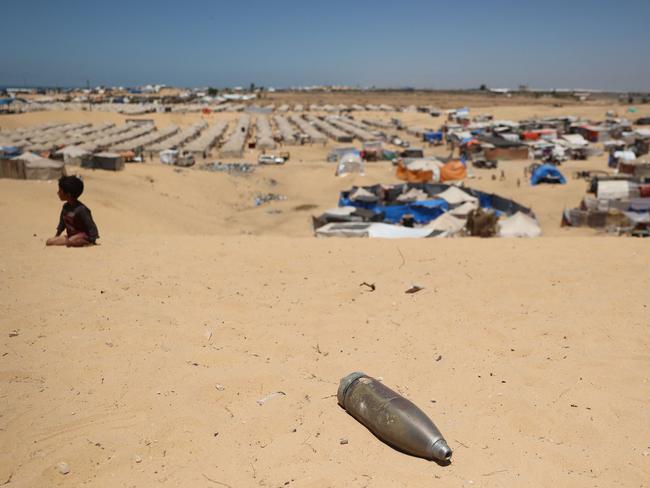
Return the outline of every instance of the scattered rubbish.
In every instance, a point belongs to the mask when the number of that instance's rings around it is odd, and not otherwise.
[[[359,286],[364,286],[370,289],[368,290],[372,292],[376,290],[376,285],[373,283],[362,282]]]
[[[344,445],[348,444],[348,439],[344,438],[340,439],[339,443],[342,445]]]
[[[208,341],[212,340],[211,339],[213,334],[211,330],[207,330],[204,334],[205,339]]]
[[[254,168],[252,164],[248,163],[229,163],[214,162],[206,164],[202,168],[203,170],[215,172],[223,172],[236,175],[249,174],[253,172]]]
[[[8,333],[9,337],[17,337],[19,335],[19,331],[17,330],[13,330]]]
[[[381,440],[399,450],[411,455],[441,462],[448,462],[452,455],[452,451],[438,429],[428,416],[413,403],[381,383],[361,372],[354,372],[341,379],[337,394],[338,404],[366,427]]]
[[[142,458],[138,455],[135,455],[134,459],[136,463],[140,463],[142,462]]]
[[[225,390],[225,386],[221,384],[216,384],[215,387],[218,391],[223,391]]]
[[[263,405],[268,401],[274,398],[282,396],[286,396],[286,393],[285,393],[281,391],[277,391],[269,394],[262,398],[258,400],[257,401],[258,405]]]
[[[438,355],[436,359],[436,362],[438,362],[442,359],[442,355]]]
[[[417,285],[413,285],[413,286],[406,290],[405,293],[408,294],[413,294],[418,292],[424,289],[425,288]]]
[[[67,475],[70,471],[70,469],[67,463],[63,462],[59,462],[56,466],[59,473],[63,475]]]
[[[266,194],[259,194],[255,197],[254,202],[255,206],[260,206],[266,203],[273,201],[282,201],[287,200],[287,197],[284,195],[272,193],[268,193]]]

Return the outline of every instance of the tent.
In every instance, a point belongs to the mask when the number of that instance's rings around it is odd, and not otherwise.
[[[170,165],[174,165],[178,161],[179,151],[171,149],[160,151],[159,155],[161,163]]]
[[[63,162],[46,159],[28,152],[11,159],[5,159],[0,161],[0,177],[17,179],[40,180],[55,180],[66,174],[65,167]]]
[[[80,166],[83,160],[90,157],[91,153],[82,147],[72,145],[74,146],[67,146],[58,151],[56,155],[62,156],[65,164],[69,166]]]
[[[530,181],[531,185],[536,185],[542,183],[563,184],[567,183],[566,182],[565,178],[555,166],[550,164],[543,164],[536,168],[532,173]]]
[[[444,191],[436,195],[437,198],[441,198],[448,202],[451,205],[458,205],[463,204],[467,202],[478,204],[478,198],[475,197],[467,193],[455,186],[451,186]]]
[[[498,233],[499,237],[539,237],[541,234],[541,228],[535,219],[521,212],[517,212],[517,213],[498,222]]]
[[[467,168],[462,162],[458,161],[449,161],[443,165],[440,171],[440,182],[453,181],[459,181],[465,179],[467,175]]]
[[[82,161],[82,167],[86,167],[94,169],[100,169],[116,171],[123,170],[124,168],[124,160],[123,156],[117,153],[108,152],[96,153],[91,159]]]
[[[355,173],[364,174],[364,163],[358,151],[354,152],[348,152],[342,155],[339,159],[335,175],[338,176],[344,176],[351,173]]]
[[[440,181],[440,176],[442,164],[441,162],[435,159],[415,158],[417,159],[408,160],[398,163],[396,171],[396,177],[404,181],[415,183],[420,183],[431,182],[436,183]]]
[[[427,224],[425,228],[429,229],[436,232],[436,237],[451,237],[460,234],[465,227],[466,223],[466,219],[459,218],[454,216],[450,213],[446,213]]]

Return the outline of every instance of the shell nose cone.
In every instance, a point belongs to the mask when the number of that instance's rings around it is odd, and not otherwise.
[[[449,447],[444,439],[439,439],[432,447],[432,455],[433,459],[440,461],[449,461],[452,455],[452,451]]]

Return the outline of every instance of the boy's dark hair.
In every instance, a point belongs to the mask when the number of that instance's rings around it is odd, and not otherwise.
[[[65,193],[76,199],[82,194],[84,189],[84,185],[82,180],[76,176],[63,176],[58,179],[59,188]]]

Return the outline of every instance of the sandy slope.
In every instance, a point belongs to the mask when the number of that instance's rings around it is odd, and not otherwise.
[[[310,216],[336,204],[337,192],[352,185],[394,181],[392,168],[386,163],[368,166],[367,176],[339,179],[311,148],[301,148],[284,168],[260,168],[248,178],[152,165],[130,165],[121,173],[82,170],[88,190],[82,199],[90,206],[99,226],[102,245],[88,249],[44,249],[43,240],[54,231],[59,209],[55,183],[0,180],[0,482],[12,486],[411,486],[644,486],[650,478],[648,296],[650,255],[644,240],[610,238],[558,227],[562,207],[578,204],[586,183],[572,179],[563,187],[516,186],[523,163],[504,163],[505,181],[492,181],[491,173],[478,171],[469,185],[498,193],[534,207],[547,237],[534,240],[465,239],[408,241],[318,240],[311,237]],[[358,369],[379,377],[420,405],[437,423],[455,451],[452,465],[444,467],[401,454],[384,445],[337,406],[335,396],[339,377]],[[288,200],[254,208],[254,195],[270,191],[285,194]],[[566,174],[579,167],[603,168],[603,159],[564,166]],[[277,390],[287,393],[260,406],[255,401]],[[72,471],[64,477],[54,469],[58,461],[67,461]],[[426,288],[416,295],[403,294],[413,282]],[[362,282],[377,283],[376,292],[363,291]]]
[[[463,240],[394,242],[294,239],[268,237],[150,236],[145,234],[108,237],[100,247],[79,250],[43,249],[41,240],[24,234],[2,242],[1,376],[2,380],[0,478],[16,486],[137,486],[215,486],[206,477],[234,486],[426,486],[436,483],[467,487],[470,479],[480,486],[642,486],[648,478],[648,324],[647,275],[640,271],[650,265],[645,241],[609,238],[540,239],[535,241]],[[455,449],[453,465],[445,468],[400,454],[382,444],[337,406],[334,396],[339,377],[357,368],[381,377],[430,413]],[[287,394],[260,406],[255,401],[276,390]],[[61,459],[71,465],[71,473],[62,477],[53,466]],[[402,293],[414,282],[427,287],[416,296]],[[372,294],[358,286],[364,280],[378,285]]]

